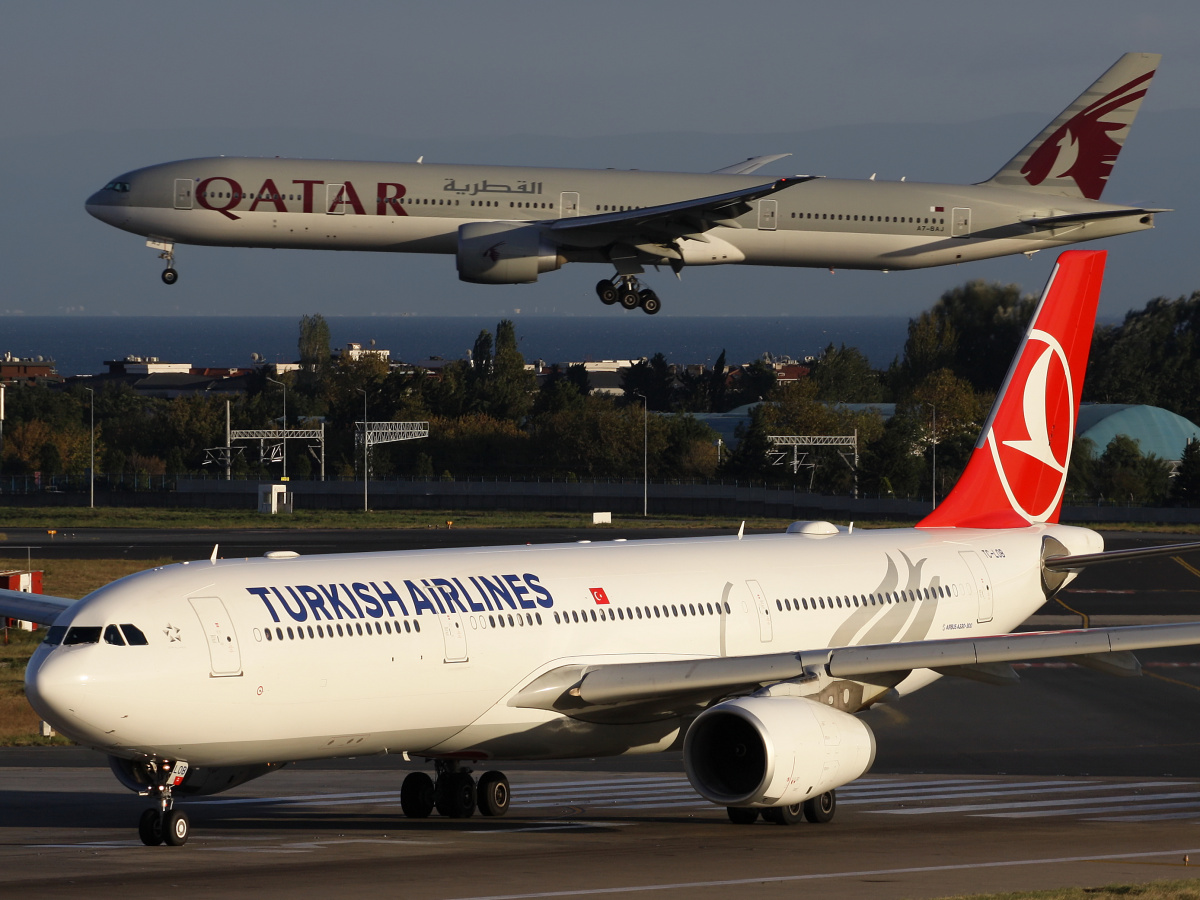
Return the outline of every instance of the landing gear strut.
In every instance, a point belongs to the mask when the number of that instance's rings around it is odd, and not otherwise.
[[[424,772],[413,772],[406,777],[401,788],[401,808],[407,818],[427,818],[435,808],[440,815],[450,818],[469,818],[477,809],[483,816],[502,816],[508,811],[510,796],[509,781],[503,773],[496,771],[485,772],[477,781],[471,776],[471,770],[466,768],[457,760],[435,760],[436,781]]]
[[[620,303],[627,311],[641,307],[646,314],[656,314],[661,308],[661,302],[653,290],[643,288],[637,278],[631,275],[617,275],[610,279],[601,280],[596,286],[596,293],[604,304],[609,305]]]
[[[162,281],[168,285],[173,285],[178,279],[178,271],[173,267],[174,259],[174,243],[169,241],[147,240],[147,246],[160,251],[158,258],[165,261],[166,266],[161,275]]]
[[[140,817],[138,831],[140,840],[147,846],[157,846],[165,843],[170,846],[181,846],[186,843],[190,834],[190,820],[185,812],[173,808],[173,788],[181,783],[188,770],[188,763],[180,761],[159,760],[154,767],[154,783],[140,794],[156,798],[158,805],[145,810]]]

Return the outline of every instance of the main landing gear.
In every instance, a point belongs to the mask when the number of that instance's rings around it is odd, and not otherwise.
[[[816,824],[826,824],[832,820],[836,811],[836,791],[829,791],[801,803],[780,807],[757,808],[745,807],[727,807],[727,814],[732,823],[742,825],[755,824],[760,814],[764,821],[780,825],[794,825],[803,820]]]
[[[138,832],[142,843],[148,846],[157,846],[165,843],[170,846],[181,846],[186,843],[190,834],[190,820],[185,812],[173,808],[173,787],[181,783],[188,769],[188,763],[162,760],[156,764],[154,772],[154,784],[140,794],[157,798],[157,806],[144,810],[139,821]]]
[[[440,815],[450,818],[469,818],[477,809],[483,816],[504,816],[508,810],[510,799],[509,781],[503,773],[496,771],[485,772],[477,781],[471,776],[471,771],[455,760],[435,760],[436,781],[424,772],[413,772],[406,777],[401,786],[401,808],[407,818],[428,818],[435,808]]]
[[[596,293],[604,304],[611,305],[618,303],[629,311],[640,307],[648,314],[656,314],[661,308],[661,302],[653,290],[641,287],[641,283],[633,275],[617,275],[610,279],[601,280],[596,286]]]

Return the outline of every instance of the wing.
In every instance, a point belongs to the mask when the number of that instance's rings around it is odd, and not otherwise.
[[[61,613],[76,602],[76,600],[48,595],[37,594],[0,589],[0,617],[19,619],[45,625],[51,625]]]
[[[750,174],[770,163],[791,156],[791,153],[782,153],[748,158],[741,162],[716,170],[711,174],[732,174],[737,175]]]
[[[547,227],[547,234],[551,240],[564,245],[584,247],[601,247],[617,242],[630,245],[668,243],[681,238],[705,241],[703,233],[718,225],[739,228],[736,218],[750,211],[752,202],[796,185],[813,180],[820,176],[795,176],[780,179],[731,192],[662,205],[602,214],[557,219]]]
[[[509,705],[553,710],[579,718],[614,718],[618,714],[652,717],[696,711],[723,697],[779,682],[827,677],[892,686],[918,668],[995,683],[1017,680],[1010,663],[1057,657],[1072,657],[1080,663],[1115,674],[1140,675],[1140,667],[1130,650],[1200,644],[1200,622],[1089,629],[831,648],[788,653],[588,666],[564,666],[542,675],[510,700]]]

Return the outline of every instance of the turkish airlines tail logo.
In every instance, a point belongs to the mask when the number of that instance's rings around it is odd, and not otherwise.
[[[1130,127],[1155,72],[1150,71],[1117,88],[1077,113],[1057,129],[1033,152],[1020,171],[1030,185],[1037,186],[1048,180],[1072,178],[1085,198],[1099,200],[1123,144],[1124,135],[1115,140],[1114,135]]]
[[[1062,502],[1106,256],[1105,251],[1068,251],[1061,254],[1024,339],[964,473],[949,497],[917,527],[960,527],[1003,528],[1057,521]]]

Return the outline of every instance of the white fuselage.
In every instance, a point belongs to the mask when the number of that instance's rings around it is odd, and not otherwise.
[[[210,766],[407,751],[423,755],[510,759],[589,756],[660,750],[675,745],[687,720],[678,716],[641,721],[588,722],[549,710],[510,705],[510,700],[536,677],[560,666],[744,655],[1010,632],[1044,602],[1040,563],[1043,538],[1053,536],[1075,554],[1101,550],[1100,536],[1084,529],[1052,525],[1009,530],[915,529],[641,541],[207,561],[168,566],[122,579],[88,596],[61,616],[55,629],[134,624],[148,637],[144,647],[95,642],[41,646],[29,665],[25,683],[33,707],[63,734],[120,757],[181,759]],[[896,687],[900,694],[926,685],[937,675],[918,669]]]

